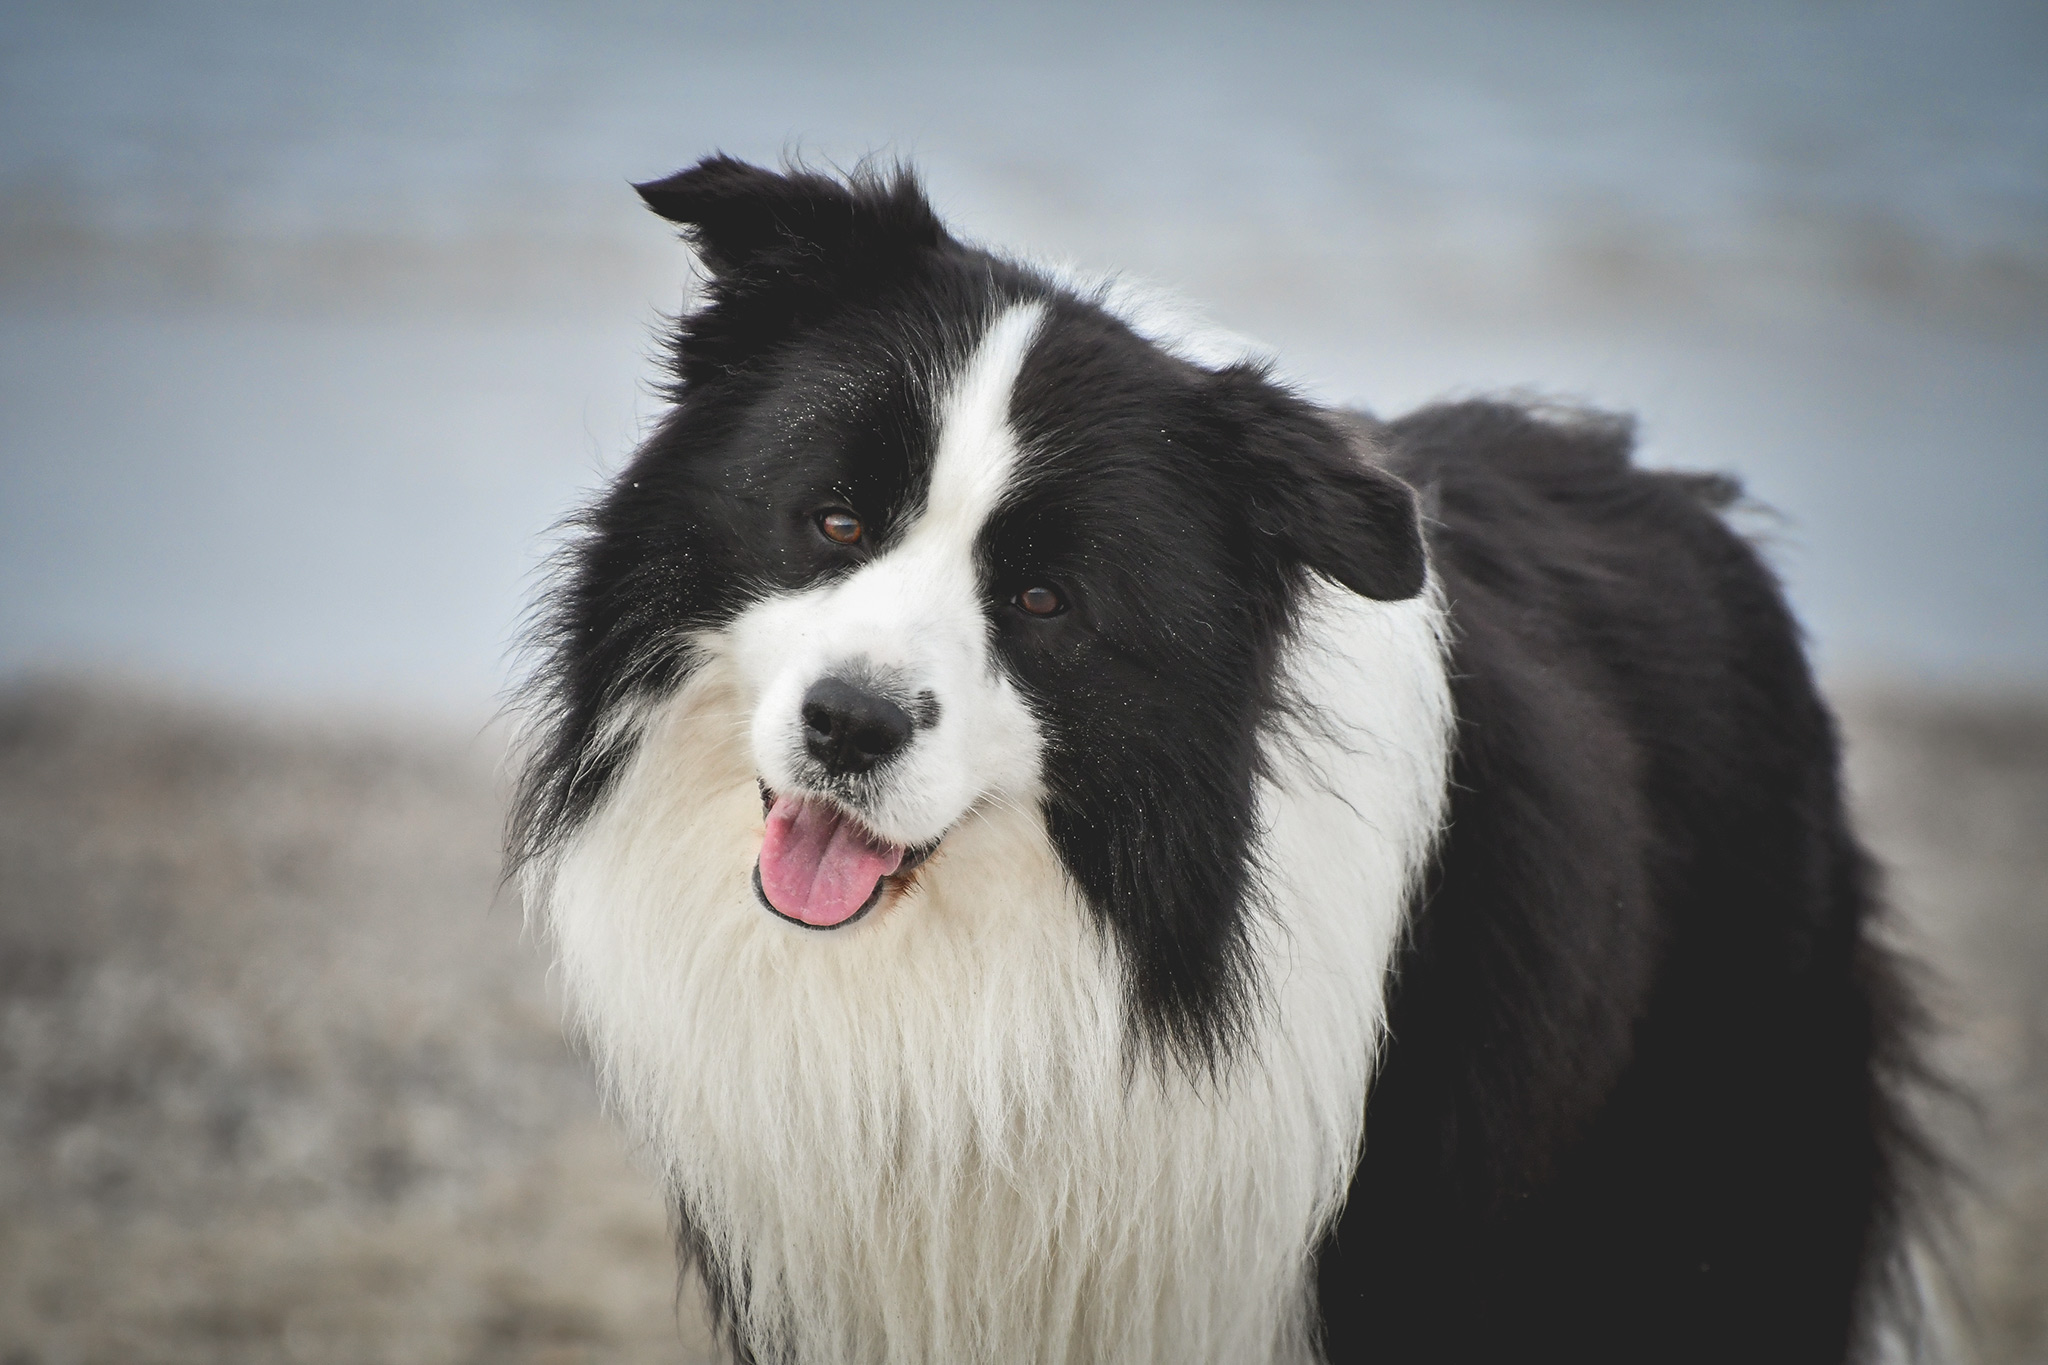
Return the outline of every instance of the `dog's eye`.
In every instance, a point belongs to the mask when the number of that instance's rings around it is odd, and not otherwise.
[[[846,509],[832,509],[819,515],[817,523],[822,534],[833,542],[843,545],[855,545],[861,541],[864,529],[861,520]]]
[[[1043,586],[1031,586],[1019,592],[1014,600],[1019,608],[1033,616],[1048,617],[1056,615],[1067,609],[1064,600],[1056,590]]]

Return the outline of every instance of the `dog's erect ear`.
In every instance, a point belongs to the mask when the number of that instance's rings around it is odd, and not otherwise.
[[[765,260],[795,270],[871,258],[878,253],[904,254],[945,241],[945,232],[912,175],[902,169],[887,177],[858,171],[845,182],[811,172],[777,173],[721,154],[711,156],[668,178],[634,186],[653,211],[682,227],[714,276],[738,272]]]
[[[1214,379],[1218,409],[1234,428],[1247,511],[1255,534],[1279,543],[1292,557],[1359,594],[1379,600],[1402,600],[1420,593],[1426,578],[1426,558],[1414,493],[1399,478],[1368,463],[1342,431],[1312,405],[1270,382],[1260,368],[1240,365],[1220,371]]]

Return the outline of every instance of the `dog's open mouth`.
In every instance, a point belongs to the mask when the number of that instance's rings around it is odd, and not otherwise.
[[[914,847],[886,843],[829,802],[775,793],[761,786],[766,822],[762,848],[754,874],[754,888],[763,905],[779,917],[812,929],[834,929],[857,920],[879,902],[892,878],[902,878],[930,856],[939,841]]]

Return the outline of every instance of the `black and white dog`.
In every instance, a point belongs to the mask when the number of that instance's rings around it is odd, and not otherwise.
[[[1392,422],[1311,406],[1254,364],[1195,353],[1111,288],[1091,290],[956,241],[908,176],[781,174],[716,157],[640,192],[695,245],[708,282],[674,336],[673,408],[584,522],[543,618],[534,728],[513,850],[615,1104],[663,1161],[691,1258],[737,1356],[758,1361],[1837,1361],[1854,1352],[1890,1258],[1907,1137],[1892,1087],[1908,1006],[1870,933],[1871,893],[1840,799],[1835,738],[1773,577],[1715,514],[1731,485],[1633,469],[1625,421],[1488,403],[1431,408]]]

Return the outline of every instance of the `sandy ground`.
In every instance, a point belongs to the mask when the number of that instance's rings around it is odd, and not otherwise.
[[[672,1258],[659,1201],[599,1112],[587,1071],[562,1042],[542,960],[523,942],[520,907],[497,886],[500,800],[489,743],[383,725],[323,728],[247,721],[128,694],[45,686],[11,691],[0,704],[0,1290],[0,1359],[12,1365],[70,1362],[550,1362],[701,1358],[702,1340],[678,1335]]]
[[[497,888],[495,743],[393,722],[254,720],[129,689],[46,683],[0,688],[0,1362],[542,1362],[704,1359],[708,1346],[691,1308],[678,1311],[663,1214],[654,1190],[600,1114],[585,1066],[562,1044],[542,962],[522,939],[519,907]],[[1956,1278],[1969,1297],[1975,1347],[1954,1355],[1993,1362],[2048,1361],[2048,696],[1970,699],[1862,690],[1846,703],[1854,782],[1870,839],[1891,868],[1903,929],[1938,969],[1943,1061],[1977,1098],[1976,1117],[1952,1106],[1938,1120],[1979,1192],[1957,1208]]]
[[[2048,1362],[2048,694],[1960,697],[1850,689],[1839,701],[1848,744],[1849,776],[1866,840],[1886,868],[1898,939],[1926,968],[1925,996],[1936,1028],[1932,1057],[1955,1097],[1929,1106],[1928,1125],[1953,1162],[1955,1194],[1948,1204],[1948,1345],[1936,1357],[1989,1362]]]

